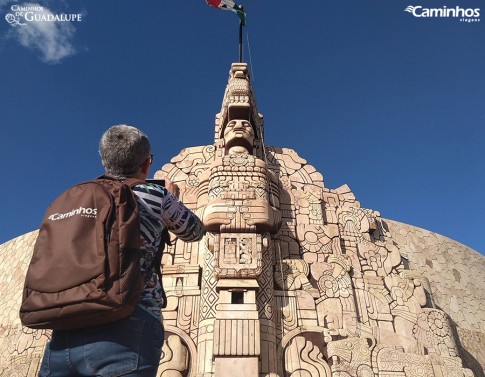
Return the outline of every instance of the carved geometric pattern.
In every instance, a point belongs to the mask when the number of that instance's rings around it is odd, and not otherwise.
[[[273,310],[274,306],[274,296],[273,273],[273,255],[274,251],[271,247],[267,252],[263,253],[263,258],[262,263],[263,267],[263,271],[258,278],[259,290],[257,294],[257,302],[259,314],[259,318],[264,319],[273,319],[274,314]]]
[[[231,320],[216,319],[214,326],[214,349],[213,354],[216,356],[256,356],[260,355],[260,346],[259,339],[255,334],[260,334],[260,325],[258,320],[235,319]]]
[[[215,264],[215,260],[214,256],[210,251],[206,251],[204,255],[204,267],[202,271],[201,293],[200,310],[200,319],[201,321],[206,319],[215,318],[216,313],[215,306],[218,300],[218,294],[216,293],[216,289],[217,280],[214,273]]]

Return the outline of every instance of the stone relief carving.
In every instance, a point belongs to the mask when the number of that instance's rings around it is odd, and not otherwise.
[[[165,341],[163,346],[160,364],[158,373],[160,377],[181,377],[185,375],[189,368],[189,359],[188,350],[179,337],[175,335],[169,335]]]
[[[478,307],[461,311],[465,304],[458,292],[447,302],[445,289],[454,290],[447,282],[444,288],[419,272],[433,264],[446,268],[446,259],[453,256],[439,239],[382,221],[378,211],[362,208],[347,185],[332,190],[325,187],[323,176],[292,149],[265,146],[263,116],[258,112],[247,67],[244,63],[235,63],[231,68],[221,110],[215,117],[214,145],[186,148],[155,174],[156,178],[167,177],[179,185],[182,200],[201,217],[208,232],[204,240],[196,244],[187,244],[179,240],[166,250],[163,260],[164,284],[169,300],[163,312],[166,335],[158,376],[210,377],[223,375],[281,377],[325,376],[354,377],[483,376],[485,340],[484,330],[485,320]],[[10,295],[1,315],[0,376],[35,376],[49,332],[23,329],[16,320],[20,290]],[[0,265],[6,274],[21,282],[31,251],[22,255],[22,260]],[[426,236],[445,250],[447,256],[412,253]],[[457,284],[475,288],[462,267],[450,273]],[[22,240],[18,248],[31,249],[36,233]],[[466,324],[466,328],[456,328],[457,322]],[[476,276],[484,276],[482,270],[476,269]],[[473,357],[465,348],[473,349]]]
[[[413,336],[421,342],[426,348],[428,353],[432,353],[447,357],[458,357],[458,352],[457,347],[453,336],[451,327],[449,324],[447,316],[443,311],[434,309],[424,308],[422,312],[418,315],[416,323],[413,329]]]
[[[356,376],[361,377],[374,376],[371,360],[372,350],[375,344],[374,340],[370,338],[347,337],[349,338],[342,340],[333,341],[328,344],[328,356],[332,361],[332,376]]]
[[[285,369],[289,377],[306,376],[329,377],[332,375],[329,367],[323,355],[322,351],[309,340],[302,336],[297,336],[290,342],[285,351]]]

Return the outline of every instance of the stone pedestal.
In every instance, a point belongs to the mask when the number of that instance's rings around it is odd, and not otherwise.
[[[223,373],[229,376],[252,376],[257,377],[259,373],[260,340],[260,324],[256,302],[256,294],[259,287],[255,279],[220,279],[215,289],[219,292],[219,303],[216,308],[216,318],[214,326],[214,346],[213,351],[215,366],[215,372]]]

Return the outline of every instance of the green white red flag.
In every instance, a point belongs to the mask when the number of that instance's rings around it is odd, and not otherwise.
[[[206,0],[207,5],[223,10],[228,10],[232,11],[236,13],[240,19],[243,26],[247,25],[246,24],[246,14],[243,9],[242,6],[236,4],[234,1],[230,0]]]

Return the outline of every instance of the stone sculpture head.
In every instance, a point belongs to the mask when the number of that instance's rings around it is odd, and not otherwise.
[[[248,120],[240,119],[231,119],[227,124],[224,129],[223,133],[223,137],[225,145],[226,152],[235,153],[252,153],[253,145],[254,140],[255,136],[253,128],[251,124]]]

